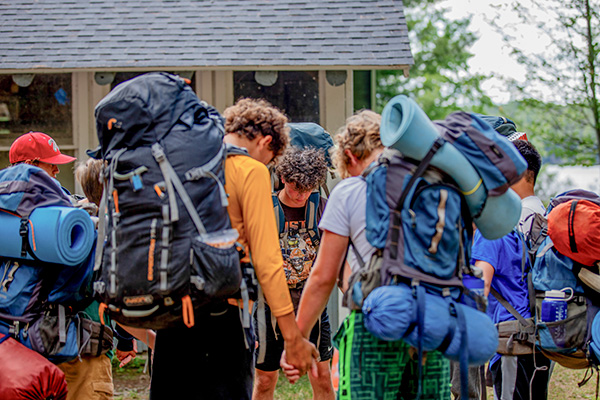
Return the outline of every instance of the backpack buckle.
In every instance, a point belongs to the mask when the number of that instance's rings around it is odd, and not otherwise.
[[[158,163],[162,162],[166,159],[164,151],[161,145],[157,143],[156,143],[151,146],[151,151],[153,156]]]

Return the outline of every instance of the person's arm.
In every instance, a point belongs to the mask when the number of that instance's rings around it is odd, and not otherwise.
[[[294,318],[294,311],[283,268],[283,260],[280,248],[278,231],[273,210],[271,197],[270,178],[266,167],[255,169],[249,173],[244,183],[244,191],[241,201],[242,218],[246,232],[247,239],[256,275],[272,313],[276,318],[284,340],[284,344],[288,362],[293,365],[303,374],[312,366],[318,353],[314,345],[304,337],[298,328]],[[316,374],[316,365],[313,374]]]
[[[482,270],[483,274],[484,286],[484,296],[488,296],[490,291],[491,285],[495,270],[493,266],[489,263],[481,260],[477,260],[474,265]]]
[[[339,235],[330,231],[324,230],[323,235],[318,254],[302,294],[296,319],[298,326],[305,337],[308,337],[313,327],[326,306],[330,295],[336,284],[338,276],[344,262],[344,258],[349,241],[348,237]]]

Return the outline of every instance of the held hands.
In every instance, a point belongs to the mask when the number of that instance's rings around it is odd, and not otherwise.
[[[119,367],[121,368],[128,364],[132,359],[136,357],[137,351],[137,342],[134,338],[133,343],[133,350],[129,351],[116,350],[116,355],[118,359],[120,362]]]
[[[280,364],[289,382],[293,384],[310,369],[313,376],[316,378],[318,377],[317,362],[319,358],[319,354],[315,347],[311,342],[304,338],[293,343],[285,342],[285,349],[281,358]]]

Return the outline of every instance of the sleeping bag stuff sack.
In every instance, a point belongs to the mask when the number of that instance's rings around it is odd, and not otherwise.
[[[100,219],[98,252],[95,267],[100,273],[93,287],[113,319],[129,326],[156,329],[168,328],[183,323],[189,327],[194,326],[194,311],[211,303],[238,296],[244,301],[248,300],[247,287],[242,277],[239,254],[235,244],[239,233],[231,227],[227,211],[228,200],[224,188],[224,168],[227,152],[223,139],[224,132],[223,119],[215,108],[199,100],[193,90],[181,77],[166,73],[148,73],[121,83],[99,102],[95,108],[96,126],[100,147],[97,154],[109,164],[104,173],[104,193],[100,209],[108,208],[108,220]],[[248,315],[243,322],[249,328]]]
[[[71,207],[51,206],[35,208],[30,214],[27,223],[28,227],[27,246],[31,250],[23,254],[23,238],[20,234],[23,218],[6,212],[0,212],[0,252],[0,256],[13,259],[21,258],[71,266],[77,265],[86,259],[95,243],[95,229],[89,214],[84,210]]]
[[[39,354],[27,348],[8,336],[0,334],[0,399],[22,400],[44,400],[48,399],[63,400],[67,398],[67,385],[64,373],[56,366]]]
[[[423,333],[418,332],[418,304],[413,291],[408,285],[400,284],[393,286],[382,286],[372,291],[363,304],[363,314],[366,328],[375,336],[382,340],[392,341],[403,340],[415,348],[419,346],[419,335],[423,335],[423,351],[439,350],[448,358],[455,361],[460,361],[461,343],[461,335],[468,335],[468,340],[465,341],[468,363],[472,365],[483,365],[495,354],[498,344],[498,334],[495,325],[486,314],[475,309],[455,302],[451,299],[425,293],[424,304],[424,317]],[[450,314],[462,314],[466,323],[464,329],[454,322],[456,318]]]

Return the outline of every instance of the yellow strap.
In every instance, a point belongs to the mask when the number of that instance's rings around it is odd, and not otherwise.
[[[480,179],[473,189],[469,191],[465,192],[466,191],[461,191],[463,195],[467,196],[472,194],[477,191],[477,189],[481,186],[482,182],[482,179]]]

